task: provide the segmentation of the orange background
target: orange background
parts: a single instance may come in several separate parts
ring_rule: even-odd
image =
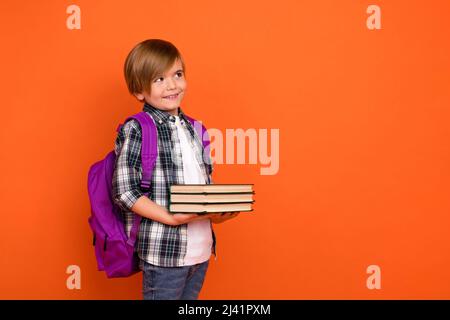
[[[87,173],[91,164],[101,159],[114,146],[115,128],[126,116],[141,111],[141,105],[127,92],[121,68],[127,54],[136,43],[149,38],[163,38],[178,46],[187,63],[188,92],[181,106],[186,113],[204,122],[209,128],[280,129],[280,169],[276,176],[260,176],[260,165],[215,165],[215,183],[255,183],[255,211],[215,227],[218,238],[218,260],[212,259],[200,299],[381,299],[450,298],[450,236],[449,231],[450,121],[450,53],[448,15],[449,1],[230,1],[86,1],[0,1],[2,119],[1,132],[1,234],[0,299],[141,299],[141,274],[125,279],[109,279],[96,269],[91,233],[87,221],[90,211],[87,193]],[[66,289],[66,268],[73,264],[81,267],[81,290]],[[372,4],[380,5],[382,30],[368,30],[366,8]],[[81,30],[68,30],[66,8],[73,3],[81,7]],[[381,290],[368,290],[366,268],[373,264],[381,267]]]

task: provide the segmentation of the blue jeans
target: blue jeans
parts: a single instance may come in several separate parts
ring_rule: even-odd
[[[144,300],[198,300],[198,295],[203,285],[204,280],[209,263],[209,260],[202,263],[190,266],[174,267],[160,267],[143,261],[143,296]]]

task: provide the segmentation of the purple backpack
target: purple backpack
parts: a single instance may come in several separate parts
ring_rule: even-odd
[[[115,167],[116,156],[114,150],[107,154],[104,159],[93,164],[90,168],[88,175],[88,191],[91,208],[91,215],[88,220],[94,235],[95,254],[99,271],[105,271],[108,278],[127,277],[139,272],[139,258],[135,249],[135,245],[141,219],[141,215],[135,214],[129,238],[126,233],[125,227],[120,207],[114,203],[112,192],[112,180]],[[131,119],[137,120],[141,126],[142,134],[141,159],[142,165],[142,174],[141,189],[150,190],[151,179],[157,156],[157,131],[152,118],[145,112],[141,112],[126,119],[125,122]],[[210,141],[205,127],[195,125],[195,120],[185,115],[194,127],[202,140],[205,149],[209,147]],[[121,130],[122,124],[117,127],[117,132]]]

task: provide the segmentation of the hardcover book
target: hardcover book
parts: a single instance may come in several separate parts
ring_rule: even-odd
[[[182,185],[172,185],[170,188],[169,211],[173,213],[212,213],[235,212],[247,212],[252,211],[253,197],[255,193],[253,189],[253,184],[184,184]]]

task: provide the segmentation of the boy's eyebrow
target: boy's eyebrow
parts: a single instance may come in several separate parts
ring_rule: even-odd
[[[172,74],[175,74],[179,72],[184,72],[184,70],[183,69],[179,69],[177,70]],[[165,75],[162,74],[160,75],[159,76],[159,77],[163,77]]]
[[[184,70],[183,69],[179,69],[174,72],[172,73],[175,74],[179,72],[184,72]]]

